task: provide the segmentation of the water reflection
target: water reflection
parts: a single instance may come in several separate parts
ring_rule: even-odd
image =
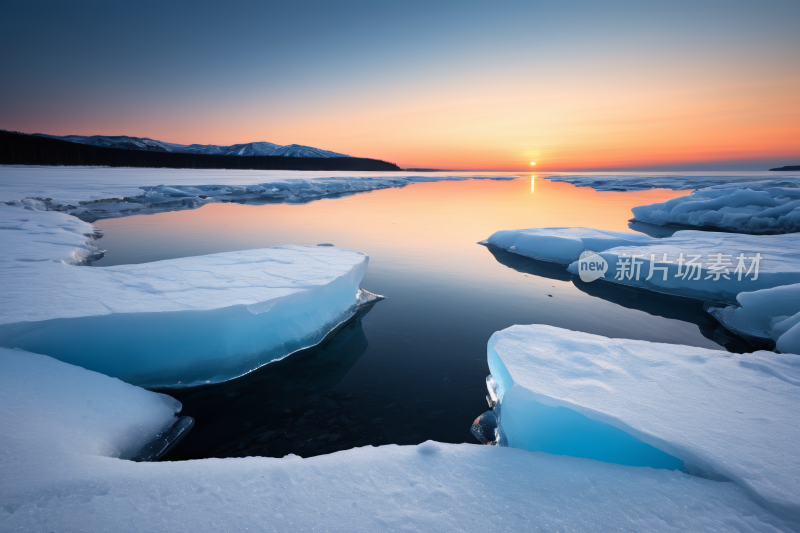
[[[691,230],[698,231],[729,233],[737,233],[730,230],[713,226],[698,226],[675,224],[655,225],[631,219],[628,224],[629,228],[635,231],[646,234],[652,237],[659,238],[670,237],[679,231]]]
[[[634,220],[630,220],[628,226],[631,230],[648,235],[655,238],[661,238],[670,237],[678,231],[683,230],[690,229],[690,228],[672,225],[668,225],[660,226],[641,222]]]
[[[487,250],[493,255],[497,262],[503,265],[525,274],[529,274],[554,280],[561,281],[572,281],[572,276],[564,266],[556,263],[537,260],[513,253],[488,245],[484,245]]]

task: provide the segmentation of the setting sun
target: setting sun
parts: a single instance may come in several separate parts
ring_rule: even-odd
[[[531,162],[530,164],[531,166],[535,166],[536,164],[535,162]]]

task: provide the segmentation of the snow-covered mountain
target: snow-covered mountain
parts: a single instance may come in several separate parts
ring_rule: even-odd
[[[183,145],[145,138],[125,136],[80,136],[76,135],[62,136],[43,134],[32,134],[34,135],[94,146],[135,150],[198,154],[252,156],[274,156],[297,157],[329,158],[336,157],[352,157],[347,155],[303,145],[292,144],[283,146],[267,142],[255,142],[225,146],[217,145],[203,145],[199,144]]]

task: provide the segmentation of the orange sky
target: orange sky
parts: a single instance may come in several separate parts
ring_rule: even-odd
[[[231,144],[263,139],[282,144],[299,143],[363,157],[382,158],[404,167],[456,169],[531,170],[529,163],[535,161],[537,171],[663,168],[683,164],[685,169],[763,169],[778,165],[800,163],[800,72],[753,71],[743,79],[733,67],[704,72],[696,65],[662,64],[660,69],[622,69],[617,75],[603,76],[598,73],[567,74],[551,67],[537,74],[464,83],[461,79],[438,78],[422,83],[406,83],[382,93],[383,99],[357,89],[352,96],[313,91],[310,101],[288,102],[277,108],[273,102],[251,105],[255,98],[245,98],[246,113],[237,104],[201,113],[194,107],[175,109],[159,116],[150,112],[131,119],[125,128],[119,126],[119,116],[80,129],[82,133],[108,132],[144,136],[180,143]],[[63,126],[57,133],[77,133],[75,127]]]
[[[159,16],[106,3],[106,10],[57,3],[43,11],[19,2],[0,25],[0,48],[5,76],[0,88],[0,127],[29,133],[131,135],[184,144],[230,144],[260,141],[303,144],[352,155],[390,160],[404,167],[476,170],[530,170],[534,160],[538,171],[633,169],[757,170],[800,162],[800,31],[800,2],[781,0],[746,1],[598,2],[578,0],[569,3],[521,2],[498,9],[483,3],[331,3],[250,5],[247,16],[200,3],[191,10],[159,4]]]
[[[280,143],[298,142],[359,156],[382,158],[405,167],[459,169],[530,170],[530,161],[536,161],[536,171],[649,168],[683,164],[689,169],[722,161],[716,168],[737,168],[737,163],[755,160],[778,164],[800,163],[800,74],[787,73],[779,78],[759,81],[713,78],[692,78],[685,73],[673,81],[658,77],[648,80],[645,72],[642,80],[596,79],[587,90],[585,80],[559,78],[540,83],[534,75],[527,82],[478,84],[458,88],[444,82],[421,93],[396,94],[390,103],[364,101],[355,97],[320,103],[315,109],[283,114],[267,108],[227,119],[224,129],[179,121],[157,125],[141,132],[161,129],[163,137],[181,142],[236,143],[260,138]],[[263,122],[252,119],[263,112]]]

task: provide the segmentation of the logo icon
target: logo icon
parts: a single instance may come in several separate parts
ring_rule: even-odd
[[[594,252],[587,250],[581,253],[578,263],[579,276],[582,281],[586,282],[590,282],[598,279],[603,278],[608,269],[608,264],[605,259]]]

